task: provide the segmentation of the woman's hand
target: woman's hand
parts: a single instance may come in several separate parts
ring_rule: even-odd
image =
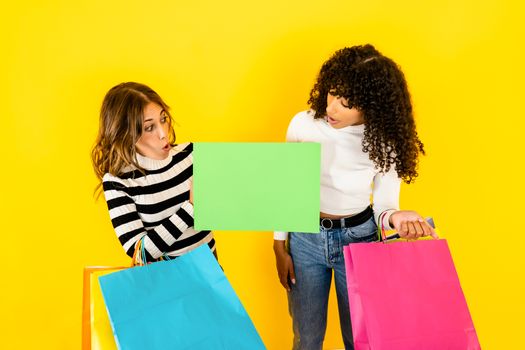
[[[435,239],[439,238],[435,231],[417,212],[409,210],[401,210],[393,212],[389,219],[390,226],[395,228],[401,238],[408,239],[417,239],[424,236],[431,236]]]
[[[284,288],[288,291],[290,291],[289,279],[295,285],[295,275],[293,263],[291,256],[288,253],[285,246],[286,241],[282,240],[274,240],[274,251],[275,253],[277,270],[280,282]]]

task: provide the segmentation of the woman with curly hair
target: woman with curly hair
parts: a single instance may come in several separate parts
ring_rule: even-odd
[[[417,176],[418,153],[424,154],[423,145],[417,135],[407,83],[399,67],[390,59],[384,56],[371,45],[339,49],[322,67],[308,100],[311,110],[298,113],[291,121],[287,133],[287,142],[319,142],[321,146],[320,234],[274,232],[274,249],[280,282],[288,292],[289,309],[293,320],[294,349],[321,349],[326,328],[328,298],[333,270],[343,339],[346,349],[353,349],[353,343],[342,246],[358,242],[369,242],[377,240],[377,223],[388,229],[396,229],[402,238],[415,239],[424,236],[438,237],[431,226],[415,211],[399,210],[399,196],[401,180],[411,184]]]

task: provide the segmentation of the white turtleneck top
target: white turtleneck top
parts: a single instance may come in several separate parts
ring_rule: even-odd
[[[286,138],[287,142],[315,142],[321,144],[321,173],[320,196],[320,210],[325,213],[335,215],[351,215],[359,213],[372,203],[376,223],[381,212],[388,211],[382,219],[386,229],[391,229],[388,223],[390,214],[399,208],[399,197],[401,180],[393,167],[386,173],[381,173],[369,158],[367,153],[362,152],[362,143],[364,131],[364,124],[335,129],[323,119],[314,119],[314,111],[303,111],[294,116],[289,125]],[[287,232],[275,231],[274,239],[284,241],[287,237]]]

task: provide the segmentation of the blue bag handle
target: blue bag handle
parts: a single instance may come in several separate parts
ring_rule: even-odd
[[[146,257],[146,254],[144,242],[146,235],[142,237],[136,242],[135,247],[135,252],[134,252],[132,265],[135,266],[143,266],[147,264],[148,264]],[[161,255],[160,260],[172,260],[173,258],[169,256],[164,252],[162,256]]]

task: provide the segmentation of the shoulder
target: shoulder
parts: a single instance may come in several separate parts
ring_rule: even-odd
[[[173,155],[179,153],[183,152],[187,153],[191,153],[193,150],[193,143],[191,142],[187,142],[185,143],[177,144],[172,148],[171,152]]]
[[[300,129],[310,127],[308,126],[313,126],[315,122],[314,115],[314,111],[310,110],[306,110],[308,111],[303,111],[296,114],[291,120],[289,126],[291,128],[296,128]]]
[[[302,111],[298,113],[292,118],[291,123],[312,123],[314,122],[314,118],[315,112],[311,110],[305,110],[307,111]]]
[[[102,183],[103,189],[104,191],[113,190],[120,190],[126,187],[127,187],[125,181],[121,178],[112,174],[108,173],[105,173],[102,179]]]
[[[188,142],[184,143],[178,144],[173,147],[171,151],[172,160],[171,165],[174,166],[174,165],[186,160],[192,162],[193,160],[193,152],[194,144],[191,142]]]
[[[102,179],[102,182],[108,182],[117,181],[121,181],[121,179],[119,177],[109,173],[105,173]]]

